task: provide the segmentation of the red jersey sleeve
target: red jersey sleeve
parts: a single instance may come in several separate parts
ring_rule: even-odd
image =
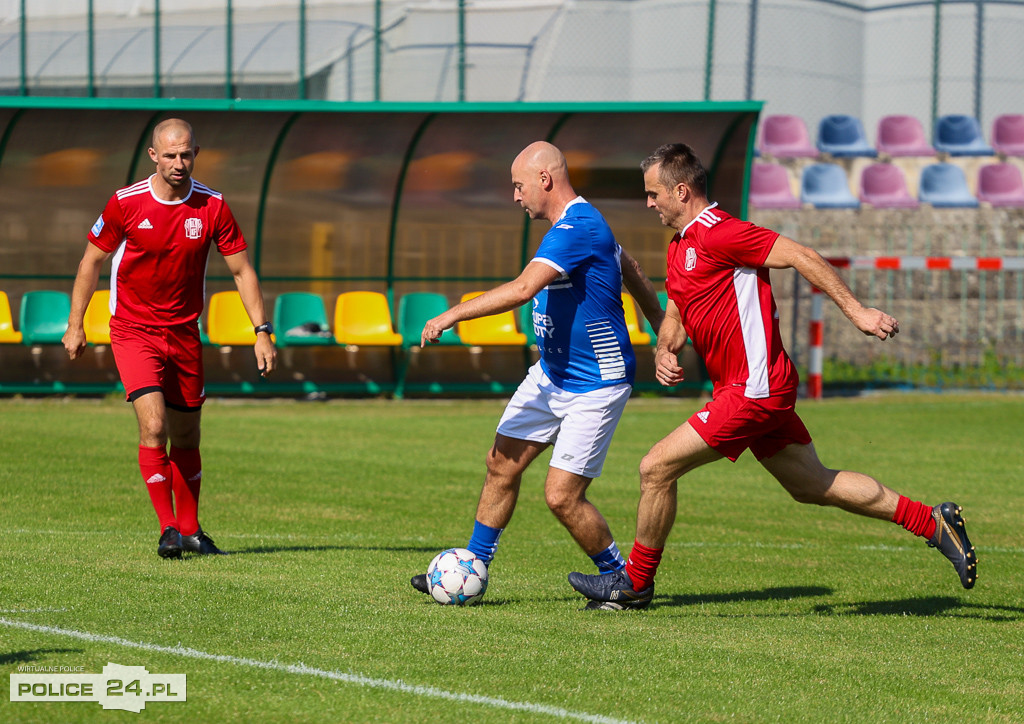
[[[217,248],[221,255],[228,256],[238,253],[247,249],[247,244],[241,230],[228,205],[225,203],[220,205],[220,211],[217,222],[215,239]]]
[[[88,240],[103,251],[109,253],[115,251],[124,239],[124,215],[118,198],[115,193],[107,203],[102,213],[91,229],[88,235]]]
[[[731,266],[753,268],[758,268],[762,266],[779,236],[777,232],[737,219],[730,219],[725,223],[716,225],[709,235],[714,236],[714,242],[708,245],[710,251]]]

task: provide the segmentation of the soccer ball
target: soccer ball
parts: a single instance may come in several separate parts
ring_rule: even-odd
[[[487,587],[488,579],[488,570],[484,562],[473,553],[463,548],[450,548],[438,554],[431,562],[427,570],[427,581],[431,595],[441,605],[471,605],[480,602]]]

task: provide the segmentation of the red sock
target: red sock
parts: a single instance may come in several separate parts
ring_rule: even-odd
[[[177,528],[177,523],[174,512],[172,493],[172,474],[169,460],[165,448],[161,447],[153,448],[140,445],[138,455],[139,467],[154,509],[158,517],[161,532],[168,526]]]
[[[663,554],[663,548],[656,549],[647,547],[634,540],[634,546],[628,558],[625,569],[631,580],[635,591],[641,591],[653,584],[655,575]]]
[[[192,535],[198,531],[199,527],[197,515],[202,476],[201,458],[199,449],[182,449],[171,445],[169,456],[173,479],[173,491],[177,506],[177,516],[180,527],[179,532],[183,535]]]
[[[908,498],[901,495],[892,521],[918,536],[929,539],[934,535],[936,524],[932,516],[932,508],[920,502],[912,501]]]

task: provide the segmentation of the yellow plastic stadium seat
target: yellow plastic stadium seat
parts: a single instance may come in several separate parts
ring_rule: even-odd
[[[386,296],[380,292],[362,291],[341,293],[336,300],[334,323],[336,340],[339,344],[352,345],[400,347],[402,343],[402,336],[393,330],[391,314]]]
[[[237,291],[226,291],[213,294],[209,300],[209,305],[207,325],[207,333],[211,344],[222,346],[241,345],[254,345],[256,341],[254,326],[247,313]]]
[[[15,331],[11,309],[8,297],[6,292],[0,291],[0,343],[22,343],[22,336],[20,332]]]
[[[483,317],[458,323],[457,328],[458,334],[464,345],[474,346],[525,346],[527,342],[526,335],[516,330],[514,311],[510,310],[499,314]],[[484,292],[471,292],[464,294],[461,298],[462,303],[483,293]]]
[[[639,322],[639,318],[633,298],[629,294],[624,292],[621,296],[624,310],[625,321],[631,344],[634,345],[649,345],[651,341],[650,335],[640,329]]]
[[[110,300],[110,290],[97,290],[93,295],[87,307],[84,317],[84,329],[87,343],[98,345],[110,345],[110,322],[111,314],[109,306]]]

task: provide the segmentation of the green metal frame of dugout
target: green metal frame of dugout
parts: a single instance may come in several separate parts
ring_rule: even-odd
[[[621,243],[657,282],[665,278],[665,246],[670,235],[646,206],[639,162],[663,142],[687,141],[708,165],[711,196],[743,217],[760,102],[423,104],[72,98],[0,98],[0,290],[6,291],[13,307],[27,290],[51,288],[69,291],[88,231],[112,192],[152,172],[147,150],[154,125],[174,115],[192,122],[200,148],[194,177],[225,194],[247,238],[270,307],[279,293],[302,290],[319,294],[329,306],[341,292],[365,289],[386,293],[393,313],[402,294],[419,291],[442,292],[454,303],[462,293],[485,289],[517,276],[540,241],[547,225],[533,224],[512,201],[509,167],[517,152],[534,140],[550,140],[565,152],[574,188],[603,211]],[[324,358],[305,371],[306,355],[326,356],[324,351],[295,351],[292,378],[274,383],[214,366],[210,390],[246,394],[393,392],[396,354],[384,359],[354,360],[349,352],[344,366],[369,364],[372,372],[388,366],[389,373],[368,381],[366,370],[349,369],[351,380],[331,373],[340,361]],[[0,345],[0,394],[17,391],[92,392],[104,385],[78,366],[42,353],[20,360],[10,345]],[[486,373],[465,375],[457,363],[438,370],[448,377],[409,384],[408,391],[506,390],[520,373],[528,352],[518,349],[507,381]],[[224,266],[213,259],[207,274],[207,294],[234,287]]]

